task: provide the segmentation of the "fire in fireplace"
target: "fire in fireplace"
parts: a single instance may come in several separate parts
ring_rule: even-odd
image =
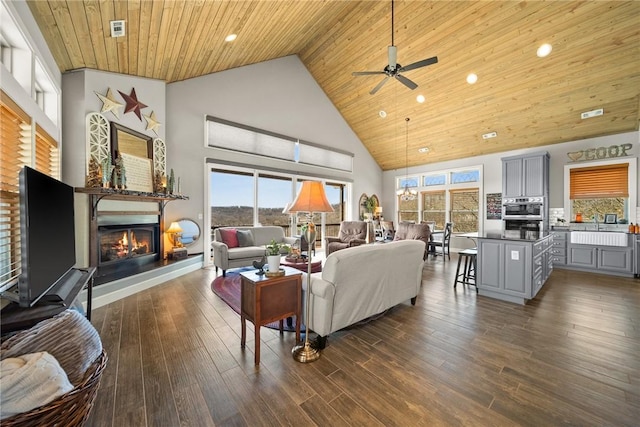
[[[101,235],[100,252],[100,262],[102,263],[129,258],[154,252],[153,249],[153,234],[152,230],[140,229],[128,229],[123,231],[112,231],[106,232]]]
[[[98,226],[98,239],[99,259],[97,277],[108,276],[112,278],[129,274],[147,264],[160,260],[159,247],[159,224],[126,224],[124,225]]]

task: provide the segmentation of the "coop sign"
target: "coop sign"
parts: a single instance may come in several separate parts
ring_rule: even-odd
[[[626,143],[628,144],[613,145],[606,147],[593,148],[567,153],[568,157],[574,162],[601,159],[622,157],[630,155],[626,152],[631,149],[633,145],[630,143]]]

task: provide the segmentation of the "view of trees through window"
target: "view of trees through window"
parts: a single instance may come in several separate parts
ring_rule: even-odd
[[[597,199],[576,199],[571,201],[572,218],[575,218],[576,213],[581,213],[584,222],[595,221],[595,215],[598,215],[598,222],[604,222],[604,216],[607,214],[616,214],[618,219],[626,218],[626,213],[625,204],[627,199],[623,198],[601,198]]]
[[[477,188],[472,189],[456,190],[451,190],[451,213],[450,217],[453,224],[453,233],[462,233],[478,231],[479,219],[478,221],[479,207],[479,192]]]
[[[284,227],[286,235],[300,234],[300,226],[306,222],[306,213],[290,214],[283,213],[287,204],[292,202],[300,187],[302,180],[296,180],[296,192],[292,190],[295,177],[272,174],[219,169],[212,169],[210,179],[211,229],[226,226],[253,226],[257,223],[264,225],[275,225]],[[337,183],[326,183],[325,188],[327,199],[334,209],[333,213],[327,213],[325,218],[327,235],[337,235],[340,222],[344,219],[345,203],[345,184]],[[318,227],[318,241],[324,237],[321,233],[321,214],[314,214],[313,221]],[[298,225],[293,233],[289,231],[293,219],[297,219]]]

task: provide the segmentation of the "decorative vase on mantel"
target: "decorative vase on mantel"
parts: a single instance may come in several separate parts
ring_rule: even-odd
[[[267,256],[268,264],[269,268],[268,269],[269,272],[275,272],[279,271],[280,263],[281,259],[281,255],[277,254],[279,255],[271,255]]]

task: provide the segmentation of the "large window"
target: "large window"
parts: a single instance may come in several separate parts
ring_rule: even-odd
[[[453,223],[453,232],[463,233],[479,231],[479,193],[478,188],[467,189],[450,190],[451,208],[450,218]]]
[[[213,169],[211,175],[210,195],[211,207],[211,224],[213,228],[225,226],[253,226],[254,222],[254,179],[252,173],[240,172],[225,170]]]
[[[276,225],[288,228],[290,225],[290,215],[283,212],[287,204],[292,200],[291,196],[292,192],[292,178],[260,174],[258,176],[258,222],[262,225]]]
[[[58,144],[36,124],[35,136],[32,131],[32,119],[2,91],[0,91],[0,156],[1,160],[0,165],[0,291],[8,288],[15,284],[21,272],[19,198],[19,173],[23,166],[29,166],[52,177],[59,179],[59,153]]]
[[[404,200],[399,193],[397,198],[398,214],[398,221],[425,222],[435,222],[436,229],[444,229],[446,222],[453,222],[453,232],[458,233],[475,232],[480,231],[482,207],[480,203],[480,194],[482,194],[482,186],[481,167],[435,171],[420,176],[400,177],[396,180],[396,189],[400,192],[404,190],[405,185],[411,190],[417,190],[419,196],[411,200]]]
[[[430,191],[422,192],[422,221],[429,222],[435,222],[437,229],[443,230],[446,222],[446,193],[443,189],[442,191]]]
[[[571,219],[575,218],[576,214],[580,213],[584,221],[603,221],[606,214],[616,214],[619,219],[628,218],[628,205],[629,195],[628,180],[629,168],[627,163],[616,163],[604,165],[570,169],[570,181]]]
[[[302,224],[307,218],[304,213],[288,214],[283,212],[288,203],[293,201],[303,181],[311,178],[301,178],[283,173],[259,171],[242,168],[221,167],[211,169],[210,181],[211,228],[231,226],[277,225],[285,228],[285,234],[290,235],[300,234],[297,226]],[[346,183],[326,182],[325,187],[327,198],[334,209],[334,213],[328,213],[325,217],[326,231],[322,229],[322,214],[314,214],[313,221],[317,225],[318,241],[325,235],[336,235],[340,223],[344,217],[346,202]]]

